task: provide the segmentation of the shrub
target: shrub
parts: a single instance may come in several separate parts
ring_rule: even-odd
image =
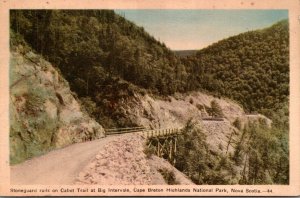
[[[80,98],[80,99],[85,109],[90,116],[92,116],[96,110],[97,105],[96,104],[91,98],[92,97],[84,97]]]
[[[141,95],[144,96],[148,93],[147,92],[145,89],[141,89],[140,92]]]
[[[240,144],[239,143],[236,147],[232,158],[233,158],[233,160],[237,166],[240,166],[242,163],[242,152],[244,149],[242,145]]]
[[[155,148],[151,146],[149,147],[145,146],[144,148],[144,152],[146,156],[148,159],[153,155],[155,155]]]
[[[203,105],[199,104],[196,105],[197,108],[199,108],[197,109],[201,111],[204,110],[205,107]]]
[[[217,117],[224,117],[224,115],[220,106],[217,102],[216,100],[212,100],[211,103],[211,112],[212,116]]]
[[[31,86],[31,87],[28,91],[28,93],[24,96],[26,97],[25,110],[26,114],[35,116],[43,106],[43,104],[48,96],[48,94],[46,90],[38,86]]]
[[[219,142],[218,148],[221,150],[223,150],[223,145],[220,143]]]
[[[165,168],[160,169],[158,171],[160,172],[164,179],[166,183],[170,185],[174,185],[179,184],[176,180],[176,178],[174,172],[171,171]]]
[[[241,120],[239,118],[235,118],[237,119],[233,122],[233,127],[234,125],[237,129],[241,130],[242,128]]]
[[[178,139],[178,152],[176,156],[176,162],[175,167],[182,172],[189,176],[190,179],[196,184],[230,184],[232,183],[231,179],[235,179],[236,176],[231,174],[233,168],[233,164],[229,158],[225,154],[224,156],[219,152],[213,151],[207,141],[206,135],[199,126],[191,121],[189,121],[183,131],[182,135]],[[219,143],[219,147],[221,150],[222,145]]]
[[[209,115],[211,116],[212,114],[212,108],[208,106],[205,105],[204,107],[206,111],[208,114]]]

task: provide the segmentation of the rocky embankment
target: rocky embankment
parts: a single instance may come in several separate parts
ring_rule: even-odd
[[[212,101],[215,101],[220,107],[223,113],[223,117],[231,123],[233,123],[238,117],[243,125],[251,120],[254,120],[260,118],[267,120],[268,124],[270,122],[267,118],[259,114],[248,116],[240,105],[228,99],[214,97],[210,95],[200,92],[193,92],[188,94],[180,94],[178,93],[173,96],[170,96],[166,99],[161,99],[155,98],[146,94],[144,96],[137,94],[130,101],[122,102],[119,105],[123,112],[125,114],[138,125],[153,128],[167,128],[182,127],[191,119],[202,120],[203,118],[207,118],[211,116],[208,111],[211,106]]]
[[[12,164],[21,162],[27,159],[44,153],[52,149],[63,147],[70,144],[99,138],[104,136],[104,131],[102,127],[81,110],[81,106],[74,95],[70,90],[68,83],[51,64],[24,46],[12,47],[10,59],[10,159]]]
[[[84,169],[82,170],[77,179],[76,184],[87,184],[110,185],[151,185],[166,184],[166,182],[159,171],[163,169],[173,173],[177,184],[181,184],[186,185],[193,184],[189,179],[165,160],[152,155],[147,157],[144,152],[146,140],[141,136],[134,134],[119,135],[115,140],[106,145]]]
[[[188,94],[176,94],[165,99],[161,99],[155,98],[146,94],[144,96],[137,94],[135,95],[134,99],[121,103],[120,106],[125,116],[129,118],[138,125],[153,129],[164,128],[183,128],[190,119],[194,120],[207,136],[207,141],[210,146],[210,149],[214,152],[219,152],[223,154],[233,154],[237,141],[241,135],[241,130],[247,123],[254,122],[264,121],[267,125],[271,125],[271,120],[264,116],[259,114],[247,115],[240,105],[228,99],[219,98],[200,92],[193,92]],[[209,111],[212,107],[213,100],[220,107],[222,114],[221,119],[214,120]],[[236,124],[233,123],[238,121],[241,126],[237,128]]]

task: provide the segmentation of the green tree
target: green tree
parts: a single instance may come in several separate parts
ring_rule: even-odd
[[[216,100],[212,100],[211,103],[211,115],[214,117],[224,117],[224,115],[222,111],[222,109],[219,104],[218,104]]]

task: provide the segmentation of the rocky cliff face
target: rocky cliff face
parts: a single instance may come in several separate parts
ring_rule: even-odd
[[[236,146],[236,144],[242,134],[241,130],[247,123],[263,121],[270,126],[271,124],[271,120],[264,116],[259,114],[250,115],[246,114],[242,107],[238,104],[228,99],[219,98],[200,92],[194,92],[187,94],[176,94],[165,99],[157,99],[146,94],[144,96],[136,94],[134,98],[129,101],[123,102],[120,106],[125,115],[138,125],[154,129],[161,128],[183,128],[190,119],[194,120],[197,124],[207,136],[207,142],[210,146],[211,151],[221,153],[225,155],[233,154]],[[212,103],[214,100],[218,105],[223,115],[216,119],[211,114]]]
[[[17,47],[13,47],[11,52],[10,63],[10,157],[11,163],[18,163],[24,160],[43,153],[52,149],[62,147],[76,142],[80,142],[99,138],[104,136],[104,131],[102,127],[81,110],[81,106],[74,95],[70,90],[68,83],[50,63],[44,60],[30,50],[25,50],[24,46],[20,45]]]
[[[269,125],[271,125],[271,120],[261,114],[247,115],[240,105],[228,99],[218,98],[212,96],[201,92],[194,92],[187,94],[175,94],[174,96],[170,96],[166,99],[158,99],[148,95],[143,96],[137,93],[134,98],[129,101],[119,103],[119,105],[123,112],[128,116],[138,125],[154,128],[162,128],[183,127],[189,119],[201,120],[214,117],[209,113],[213,100],[219,105],[223,115],[221,116],[223,120],[232,123],[237,119],[239,119],[242,126],[249,122],[263,120]]]
[[[193,119],[202,120],[202,118],[209,118],[210,116],[207,111],[210,107],[213,100],[217,102],[220,106],[226,120],[233,122],[236,118],[240,118],[244,120],[244,118],[246,115],[243,109],[237,104],[229,100],[221,99],[216,98],[210,95],[199,92],[194,92],[189,94],[177,94],[174,96],[169,96],[167,100],[160,99],[156,99],[148,95],[143,96],[139,95],[136,95],[135,99],[130,102],[129,105],[124,107],[127,114],[139,125],[146,126],[152,128],[163,128],[182,127],[186,124],[189,119]]]

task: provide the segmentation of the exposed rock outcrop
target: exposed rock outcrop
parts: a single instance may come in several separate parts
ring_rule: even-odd
[[[104,136],[104,130],[98,123],[89,117],[86,113],[82,111],[79,102],[75,99],[74,95],[70,90],[68,83],[51,64],[29,50],[25,51],[21,45],[12,49],[10,60],[10,156],[11,163],[18,163],[24,160],[43,153],[52,149],[62,147],[76,142],[80,142],[99,138]]]
[[[246,123],[250,121],[249,117],[240,105],[228,99],[220,99],[204,93],[200,92],[193,92],[189,94],[177,94],[174,96],[169,96],[167,100],[157,99],[146,94],[145,96],[140,95],[136,94],[136,96],[131,101],[127,101],[125,105],[120,104],[120,108],[124,109],[126,116],[130,117],[132,121],[139,125],[152,128],[166,128],[183,127],[187,122],[190,119],[202,120],[204,118],[211,117],[207,111],[211,106],[212,101],[216,101],[219,105],[223,113],[225,119],[231,123],[233,123],[238,117],[242,123]],[[267,123],[271,123],[269,119],[259,114],[255,115],[251,115],[251,120],[255,120],[259,117],[266,120]]]
[[[269,126],[271,126],[272,121],[266,117],[260,114],[254,114],[250,115],[246,114],[242,107],[238,104],[228,99],[214,97],[205,93],[197,92],[193,92],[189,94],[176,94],[165,99],[160,99],[152,97],[146,94],[144,96],[136,94],[133,100],[125,102],[125,105],[120,105],[125,113],[125,115],[138,125],[154,129],[163,128],[183,128],[190,119],[194,120],[201,129],[206,135],[208,144],[212,152],[219,153],[223,155],[233,155],[235,148],[240,137],[242,135],[241,130],[246,125],[251,122],[263,122]],[[210,113],[213,101],[218,104],[223,115],[218,118],[214,118]]]

